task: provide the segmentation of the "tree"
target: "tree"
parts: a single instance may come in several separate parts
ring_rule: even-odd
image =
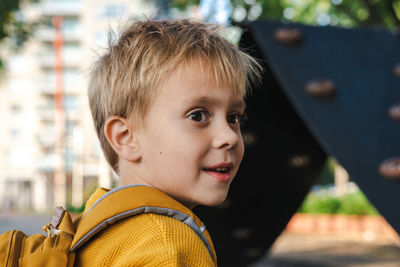
[[[25,23],[22,17],[21,13],[18,12],[23,1],[24,0],[1,0],[0,3],[0,44],[5,38],[10,37],[12,40],[12,44],[14,48],[19,47],[26,41],[33,26],[32,24]],[[5,65],[0,57],[0,70]]]
[[[400,0],[304,0],[300,1],[292,0],[231,0],[235,8],[232,16],[234,21],[261,19],[281,20],[316,25],[335,25],[345,27],[363,26],[374,27],[383,27],[389,29],[393,29],[400,26]],[[189,5],[198,4],[200,0],[172,0],[171,2],[173,7],[184,9]]]

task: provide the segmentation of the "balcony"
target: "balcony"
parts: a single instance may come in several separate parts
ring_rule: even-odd
[[[55,91],[55,86],[56,88],[55,82],[41,82],[37,84],[41,94],[46,95],[54,95]]]
[[[82,121],[83,117],[82,115],[82,111],[78,109],[68,109],[70,110],[66,110],[65,118],[69,121]]]
[[[38,169],[39,170],[45,172],[52,172],[56,168],[63,162],[64,166],[66,172],[70,172],[72,169],[72,163],[74,159],[74,158],[70,151],[69,152],[68,149],[63,152],[64,156],[60,159],[58,155],[54,153],[50,153],[42,154],[37,160],[36,165]]]
[[[54,132],[50,133],[40,133],[37,137],[38,142],[40,145],[41,146],[45,148],[52,147],[56,146],[55,145],[56,140]]]
[[[43,42],[53,42],[55,34],[55,30],[52,28],[44,28],[37,30],[37,31],[35,35],[36,39]],[[79,42],[83,39],[83,34],[81,30],[64,30],[63,33],[63,40],[65,43],[70,42]]]
[[[41,121],[46,122],[54,122],[55,118],[55,111],[53,108],[39,107],[39,117]],[[70,109],[64,108],[64,120],[73,121],[81,121],[82,119],[82,113],[80,109]]]
[[[67,95],[71,94],[72,95],[77,95],[86,94],[86,90],[85,86],[81,83],[74,83],[64,82],[64,87],[63,94]],[[38,87],[40,88],[40,93],[46,95],[54,95],[55,91],[55,86],[56,88],[55,82],[41,82]]]
[[[15,181],[25,181],[27,180],[32,181],[37,177],[35,168],[34,166],[30,168],[6,168],[6,169],[2,171],[2,176],[0,176],[0,182]]]
[[[40,120],[48,122],[49,121],[54,121],[55,117],[55,113],[54,109],[50,108],[42,107],[40,107],[38,111],[39,113]]]
[[[81,66],[82,62],[82,57],[73,55],[75,56],[64,56],[63,59],[63,67],[66,68],[78,68]],[[46,55],[48,56],[41,56],[40,59],[40,65],[41,67],[46,69],[50,68],[54,68],[55,64],[55,57],[51,55]]]
[[[52,153],[51,154],[47,154],[40,156],[37,160],[36,165],[38,169],[38,170],[42,171],[47,172],[53,171],[59,164],[59,160],[56,154]]]
[[[78,16],[80,15],[83,9],[82,8],[82,3],[80,2],[58,1],[56,2],[48,2],[41,4],[41,14],[44,16],[67,16],[71,17]]]
[[[94,163],[87,163],[84,165],[83,174],[85,176],[98,176],[99,174],[99,166],[98,162]]]

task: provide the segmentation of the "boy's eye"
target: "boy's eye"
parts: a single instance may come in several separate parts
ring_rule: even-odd
[[[244,124],[244,123],[246,119],[247,118],[245,114],[235,113],[234,114],[230,114],[227,118],[227,120],[229,124],[233,124],[235,125],[240,124],[240,125]]]
[[[198,110],[200,111],[195,111],[190,114],[189,114],[188,118],[191,120],[198,122],[202,122],[206,121],[209,117],[208,113],[206,111]]]

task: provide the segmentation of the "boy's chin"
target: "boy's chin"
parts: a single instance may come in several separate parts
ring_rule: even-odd
[[[195,198],[190,201],[181,201],[184,205],[190,209],[191,209],[198,206],[210,206],[208,207],[218,206],[222,204],[226,199],[228,194],[228,191],[224,192],[221,192],[212,194],[204,195],[199,198]]]
[[[199,205],[208,206],[210,207],[217,206],[221,205],[226,199],[227,198],[227,194],[222,194],[218,196],[215,196],[206,200],[202,201],[202,203],[199,203]]]

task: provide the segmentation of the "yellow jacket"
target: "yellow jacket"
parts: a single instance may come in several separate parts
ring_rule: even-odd
[[[204,235],[209,242],[211,248],[207,248],[205,244],[196,232],[190,227],[184,223],[176,219],[165,215],[150,213],[146,213],[129,217],[108,226],[108,227],[97,234],[81,247],[76,250],[76,260],[74,266],[108,266],[204,266],[217,266],[215,250],[207,230],[202,229]],[[82,214],[86,213],[98,199],[109,191],[100,187],[87,201],[85,210]],[[169,201],[173,201],[175,206],[177,202],[167,195],[157,190],[162,197]],[[75,228],[79,227],[80,217],[75,222]],[[181,209],[188,209],[179,203]]]

